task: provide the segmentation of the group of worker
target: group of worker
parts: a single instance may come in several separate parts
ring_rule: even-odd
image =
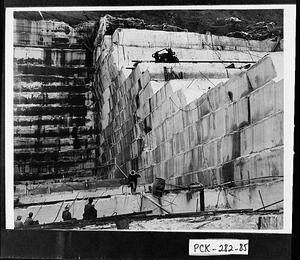
[[[31,211],[28,216],[24,222],[23,224],[22,220],[21,222],[22,216],[18,215],[16,221],[15,219],[14,224],[15,228],[17,227],[21,227],[35,225],[39,224],[39,221],[37,220],[33,220],[33,214]]]
[[[83,220],[89,220],[96,219],[97,217],[97,209],[96,211],[95,206],[93,203],[93,198],[89,198],[88,200],[88,204],[85,205],[83,216]],[[14,222],[15,228],[24,227],[39,224],[39,220],[33,220],[33,214],[31,211],[23,224],[22,220],[21,222],[22,216],[18,215],[16,220]],[[131,189],[131,193],[134,194],[136,193],[137,183],[137,179],[141,176],[138,174],[133,170],[129,173],[128,178],[128,185]],[[70,207],[67,205],[62,213],[62,217],[63,221],[66,221],[74,219],[71,215],[71,212],[69,211]]]
[[[93,198],[89,198],[88,203],[89,204],[86,204],[84,209],[83,218],[85,220],[89,220],[96,219],[97,217],[97,211],[94,204],[92,204],[93,202]],[[23,224],[22,220],[22,216],[18,215],[14,223],[15,228],[18,228],[30,226],[39,224],[39,221],[37,220],[33,220],[33,214],[31,211]],[[62,217],[63,221],[75,220],[75,218],[72,218],[71,213],[69,210],[71,208],[67,205],[62,213]]]

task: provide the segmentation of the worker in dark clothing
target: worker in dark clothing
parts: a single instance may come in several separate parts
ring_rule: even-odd
[[[64,221],[71,220],[72,218],[71,219],[71,214],[69,210],[69,206],[66,206],[64,211],[62,213],[62,217]]]
[[[136,173],[137,172],[133,170],[129,173],[128,177],[129,185],[127,186],[131,187],[131,193],[134,194],[135,194],[137,186],[137,179],[142,176],[140,176],[140,175]]]
[[[34,215],[32,214],[34,213],[30,212],[24,223],[25,226],[36,225],[34,224],[39,224],[38,220],[34,221],[32,217]]]
[[[97,218],[97,210],[96,210],[94,205],[92,204],[93,200],[92,198],[89,198],[89,203],[85,205],[83,217],[84,220],[89,220]]]
[[[171,62],[173,58],[173,52],[171,48],[166,49],[167,51],[167,58],[168,62]]]
[[[14,222],[14,226],[15,228],[24,227],[24,223],[21,221],[22,217],[23,216],[18,215],[16,220]]]

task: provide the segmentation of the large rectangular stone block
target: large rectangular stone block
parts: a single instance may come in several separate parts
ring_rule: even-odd
[[[236,132],[228,135],[226,135],[221,139],[222,159],[222,163],[224,163],[232,160],[240,156],[240,132]]]
[[[276,82],[274,88],[275,89],[274,102],[275,106],[274,111],[275,112],[283,111],[284,109],[284,81],[283,79]]]
[[[174,117],[172,116],[166,119],[167,129],[166,137],[167,139],[171,139],[173,137],[174,133]]]
[[[283,76],[283,53],[281,52],[278,52],[267,55],[250,68],[246,73],[249,79],[252,89],[256,89],[264,85],[273,79],[276,81],[282,80]]]
[[[232,105],[235,106],[236,112],[236,122],[237,130],[246,126],[250,123],[249,120],[250,117],[249,112],[249,104],[248,97],[244,97]]]
[[[210,139],[211,133],[210,128],[211,130],[210,122],[210,118],[209,116],[205,116],[199,120],[199,123],[200,129],[199,129],[201,137],[200,142],[203,143],[208,142]]]
[[[175,115],[174,113],[174,131],[175,133],[179,133],[182,129],[183,131],[183,126],[182,113],[183,115],[182,111],[179,110]]]
[[[162,112],[162,116],[163,120],[165,120],[171,116],[170,105],[169,103],[172,101],[166,100],[166,101],[162,103],[161,108]]]
[[[140,79],[139,78],[140,82],[139,84],[142,89],[143,89],[147,86],[151,79],[148,71],[147,70],[142,72],[140,73],[142,73]]]
[[[195,45],[200,47],[199,34],[195,33],[168,32],[162,31],[158,31],[131,29],[120,29],[115,31],[113,35],[113,42],[116,44],[127,46],[153,47],[159,48],[169,46],[176,47],[181,47],[190,48],[191,45]]]
[[[213,113],[214,123],[214,127],[212,139],[215,138],[217,138],[225,135],[226,133],[226,109],[224,108],[218,110]]]
[[[232,102],[232,101],[236,101],[240,99],[242,97],[250,93],[251,89],[249,85],[248,79],[246,73],[239,73],[239,74],[232,77],[225,83],[225,89],[228,100]]]
[[[272,80],[260,88],[252,92],[249,98],[250,100],[251,122],[256,122],[266,117],[279,111],[283,111],[283,80],[277,83]]]
[[[234,102],[230,103],[226,109],[226,133],[230,133],[239,129],[249,124],[249,115],[248,102],[248,98],[246,97]]]
[[[188,142],[188,131],[187,133],[186,129],[183,130],[179,133],[180,137],[180,151],[183,152],[187,150],[189,145]]]
[[[197,98],[196,104],[198,113],[198,117],[199,119],[206,115],[212,111],[212,109],[209,102],[207,98],[207,94],[203,94],[198,100]]]
[[[195,177],[198,181],[200,183],[204,185],[204,186],[211,187],[212,185],[212,169],[206,169],[199,171],[196,173],[197,177]]]
[[[253,151],[255,152],[274,147],[278,146],[283,144],[283,113],[279,113],[275,115],[270,117],[265,120],[261,121],[254,125],[252,129],[253,131]]]
[[[194,147],[198,144],[197,141],[196,125],[194,124],[192,124],[188,126],[187,129],[188,138],[187,142],[189,143],[189,147],[192,149]]]
[[[176,155],[180,153],[180,137],[179,133],[177,133],[173,136],[172,140],[173,138],[173,150]]]
[[[193,166],[191,170],[192,171],[197,171],[201,169],[202,167],[202,148],[201,146],[197,146],[191,149],[192,155],[192,164],[193,162],[192,166]]]
[[[214,142],[213,141],[208,143],[207,143],[203,145],[202,149],[203,155],[203,168],[206,168],[216,166],[216,154]]]
[[[253,154],[253,155],[241,158],[235,161],[234,172],[235,180],[241,180],[243,184],[247,184],[247,181],[251,180],[259,182],[258,178],[282,176],[284,175],[283,164],[284,163],[283,158],[283,146],[278,148],[264,151],[260,153]]]
[[[166,153],[166,159],[169,159],[174,156],[173,147],[173,141],[171,138],[169,141],[168,139],[165,143]]]
[[[240,131],[240,138],[241,152],[241,156],[244,156],[249,154],[253,152],[254,147],[253,146],[253,125],[251,125]]]
[[[191,103],[190,104],[191,111],[187,114],[189,114],[189,118],[191,122],[192,123],[193,123],[197,122],[199,118],[198,119],[198,114],[196,102],[194,101]]]

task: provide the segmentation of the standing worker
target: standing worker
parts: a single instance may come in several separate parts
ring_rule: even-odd
[[[64,208],[66,209],[62,212],[62,217],[64,221],[71,220],[72,218],[71,219],[71,214],[69,210],[69,206],[68,205]]]
[[[94,205],[92,204],[93,200],[93,198],[89,198],[89,203],[85,205],[83,217],[84,220],[89,220],[98,218],[97,217],[97,210],[96,210]]]
[[[131,187],[131,193],[134,194],[135,194],[137,186],[137,180],[140,176],[141,177],[135,170],[132,170],[129,174],[128,176],[129,184],[128,186]]]

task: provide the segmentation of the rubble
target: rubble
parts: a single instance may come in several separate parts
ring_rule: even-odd
[[[106,35],[112,35],[116,29],[121,28],[131,28],[140,29],[155,30],[172,31],[176,32],[187,31],[186,29],[181,28],[177,26],[171,25],[164,23],[160,25],[147,24],[144,20],[136,18],[131,17],[129,18],[115,17],[108,14],[107,14],[102,18],[105,20],[106,28]]]
[[[236,31],[228,33],[227,32],[227,36],[232,37],[236,37],[245,39],[250,40],[260,40],[260,41],[264,40],[268,38],[272,38],[276,42],[278,38],[282,38],[283,36],[283,27],[281,26],[277,26],[272,22],[267,23],[263,21],[264,22],[259,22],[252,25],[247,26],[245,31]]]
[[[263,228],[267,226],[270,229],[278,229],[282,228],[283,224],[283,216],[282,212],[277,214],[221,214],[217,216],[184,217],[184,218],[161,219],[143,220],[135,220],[129,221],[129,230],[145,230],[149,231],[154,230],[259,230],[259,223],[260,219],[272,219],[273,222],[269,222],[269,225],[264,224]],[[103,230],[101,229],[117,230],[116,225],[112,223],[108,224],[107,223],[102,225],[93,225],[85,226],[82,230]],[[274,221],[276,225],[272,225]]]

